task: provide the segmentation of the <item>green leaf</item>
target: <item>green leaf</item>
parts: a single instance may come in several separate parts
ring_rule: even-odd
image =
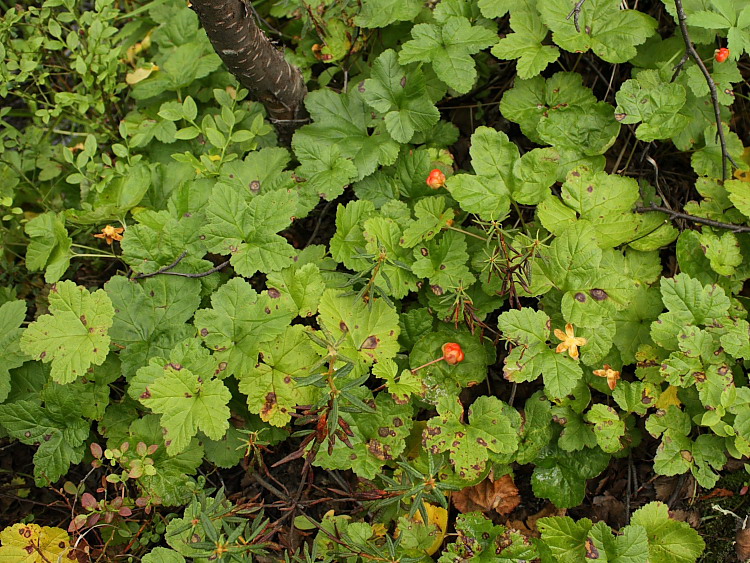
[[[158,276],[147,279],[142,283],[119,276],[113,276],[105,286],[105,290],[112,302],[115,313],[109,335],[114,345],[120,350],[119,354],[125,373],[133,373],[140,367],[146,364],[151,357],[167,355],[176,343],[194,334],[193,330],[186,324],[200,304],[200,281],[193,279],[169,276]]]
[[[475,214],[487,221],[504,219],[510,210],[509,191],[501,177],[492,177],[476,176],[468,174],[456,174],[448,179],[446,187],[453,197],[465,211]]]
[[[571,517],[563,517],[539,518],[538,525],[542,540],[549,549],[555,560],[564,563],[572,563],[581,561],[586,559],[586,548],[585,543],[592,525],[590,519],[584,518],[576,523]]]
[[[400,299],[406,296],[410,291],[416,291],[417,276],[409,268],[413,262],[412,251],[403,245],[403,231],[401,225],[391,218],[377,216],[365,220],[364,227],[365,249],[371,257],[371,268],[379,262],[380,266],[377,270],[376,284],[389,295]]]
[[[207,250],[226,255],[231,253],[231,263],[239,275],[250,277],[258,271],[266,273],[277,271],[289,265],[294,254],[293,249],[284,238],[274,233],[286,228],[292,221],[297,204],[294,192],[283,190],[274,191],[253,197],[249,191],[239,192],[224,184],[216,184],[206,210],[207,224],[204,228]]]
[[[687,126],[688,117],[679,113],[686,101],[686,92],[682,85],[662,80],[658,70],[645,70],[637,74],[637,78],[626,81],[617,93],[616,98],[618,105],[615,111],[615,116],[619,122],[626,124],[641,123],[636,130],[636,138],[648,142],[656,140],[669,138]]]
[[[466,358],[462,362],[452,365],[442,361],[432,364],[421,369],[417,372],[423,379],[429,390],[427,397],[429,401],[434,403],[439,393],[450,392],[459,393],[462,388],[479,383],[487,377],[487,367],[496,361],[494,349],[481,342],[477,335],[473,335],[466,329],[459,330],[442,326],[436,331],[429,331],[416,341],[409,354],[409,368],[414,369],[442,356],[442,346],[447,342],[454,342],[460,344]]]
[[[597,442],[604,452],[609,453],[614,453],[621,450],[623,446],[620,439],[625,435],[625,422],[621,420],[614,408],[601,404],[594,404],[585,416],[585,420],[594,425],[594,432]]]
[[[719,235],[706,229],[700,233],[700,244],[713,270],[723,276],[730,276],[734,274],[737,267],[741,265],[743,261],[739,243],[735,234],[731,232],[724,232]]]
[[[415,25],[412,29],[412,39],[404,43],[399,54],[399,62],[404,65],[413,62],[431,62],[438,78],[460,93],[467,93],[471,88],[477,76],[475,64],[471,56],[496,42],[497,36],[493,31],[479,26],[474,26],[464,17],[457,16],[449,19],[442,25],[423,23]]]
[[[0,403],[5,401],[11,389],[11,381],[10,370],[21,366],[29,357],[20,350],[20,342],[23,331],[20,327],[26,317],[26,302],[18,300],[14,300],[3,304],[0,308]]]
[[[536,462],[536,466],[532,475],[532,488],[536,496],[550,499],[558,508],[567,508],[579,505],[583,500],[585,494],[586,480],[596,477],[608,466],[610,456],[597,449],[588,449],[584,453],[576,452],[571,453],[563,451],[557,446],[551,444],[543,450]],[[586,458],[586,464],[581,464],[580,460]]]
[[[480,396],[468,410],[468,424],[462,424],[463,408],[457,398],[444,396],[438,400],[437,409],[439,415],[429,420],[423,434],[424,445],[433,453],[449,452],[450,461],[460,479],[470,481],[480,476],[489,457],[488,451],[496,453],[513,453],[518,447],[518,433],[511,421],[503,412],[505,404],[495,397]]]
[[[413,273],[419,277],[428,278],[431,286],[438,286],[442,288],[457,287],[461,281],[463,286],[467,287],[474,283],[475,279],[466,264],[469,258],[464,234],[453,231],[447,231],[437,239],[418,246],[414,249],[415,262],[412,266]]]
[[[329,90],[321,89],[312,92],[305,98],[305,104],[313,120],[312,124],[303,126],[295,134],[293,143],[308,146],[319,144],[331,144],[337,147],[342,157],[352,159],[357,170],[357,179],[361,179],[375,171],[378,165],[389,165],[395,162],[400,146],[385,133],[373,117],[361,94],[355,90],[349,93],[337,94]],[[376,129],[370,134],[371,127]]]
[[[79,463],[83,456],[83,442],[89,435],[90,423],[79,416],[77,408],[81,398],[60,385],[52,385],[44,390],[41,397],[45,407],[40,406],[38,402],[22,400],[0,406],[0,423],[11,436],[28,445],[39,445],[34,457],[34,474],[37,486],[46,486],[67,473],[71,464]]]
[[[355,25],[367,28],[382,28],[398,21],[411,21],[416,17],[422,7],[422,3],[418,0],[372,0],[362,4],[360,12],[355,19]]]
[[[319,196],[329,201],[333,200],[344,192],[344,188],[354,180],[358,174],[355,164],[349,159],[341,158],[340,150],[336,145],[320,143],[308,143],[307,137],[295,137],[293,146],[295,154],[300,162],[297,172],[300,177],[307,180],[307,187]]]
[[[397,313],[381,298],[365,303],[354,296],[340,296],[336,290],[328,289],[322,295],[319,306],[319,323],[333,335],[334,340],[344,337],[339,352],[343,355],[369,365],[375,362],[393,358],[399,350],[398,339],[399,330]]]
[[[725,182],[724,186],[728,194],[728,198],[737,209],[746,217],[750,217],[750,183],[738,180],[730,179]]]
[[[312,386],[299,386],[294,378],[310,376],[309,368],[317,363],[319,357],[311,345],[310,339],[304,334],[305,329],[302,325],[286,326],[286,331],[273,340],[264,345],[262,361],[250,369],[238,374],[240,391],[246,395],[249,411],[258,414],[262,420],[274,426],[285,426],[291,419],[291,414],[300,403],[306,405],[313,404],[316,393]]]
[[[397,53],[391,49],[382,53],[373,64],[370,78],[364,81],[359,87],[365,101],[378,112],[384,115],[386,128],[393,139],[398,142],[405,143],[410,141],[415,132],[427,130],[437,123],[440,117],[439,112],[427,95],[425,88],[425,80],[421,70],[417,68],[407,69],[399,65]]]
[[[553,145],[559,150],[569,150],[579,155],[595,156],[604,153],[614,142],[619,132],[620,124],[614,119],[614,108],[603,102],[597,102],[591,91],[583,86],[581,75],[577,73],[560,72],[547,79],[536,77],[526,80],[517,80],[513,88],[505,92],[500,105],[501,111],[506,118],[519,124],[524,134],[536,143]],[[574,128],[568,126],[572,122],[578,125]]]
[[[326,285],[319,268],[315,263],[307,263],[300,266],[296,264],[279,272],[269,274],[267,278],[267,286],[269,290],[269,295],[274,294],[274,290],[281,294],[281,299],[289,298],[293,303],[292,309],[295,314],[304,317],[310,317],[316,312],[319,299]]]
[[[596,233],[589,223],[584,221],[577,221],[560,233],[558,237],[551,243],[543,257],[541,264],[544,273],[559,289],[572,289],[592,286],[602,259],[602,252],[596,241]]]
[[[155,547],[140,560],[144,563],[185,563],[184,557],[177,552],[173,550],[162,547]]]
[[[193,373],[188,369],[180,365],[168,364],[165,368],[162,376],[149,385],[141,396],[140,401],[156,413],[161,414],[161,424],[166,430],[167,451],[170,455],[183,452],[199,429],[210,438],[217,440],[223,437],[229,425],[230,412],[227,405],[232,395],[222,382],[212,378],[210,373]]]
[[[577,30],[573,18],[568,18],[571,8],[565,0],[552,0],[538,3],[537,7],[545,24],[553,33],[553,39],[556,44],[567,51],[581,53],[592,49],[597,56],[610,63],[624,63],[636,55],[636,46],[645,42],[656,31],[657,23],[652,17],[633,9],[621,10],[619,5],[608,0],[595,0],[583,4],[578,19],[580,32]]]
[[[107,332],[113,322],[114,311],[110,299],[102,289],[92,293],[70,281],[64,281],[53,285],[49,295],[49,310],[51,314],[41,316],[24,331],[21,340],[21,350],[33,357],[46,363],[52,362],[51,378],[59,383],[69,383],[86,374],[91,365],[102,365],[109,351],[110,338]]]
[[[560,53],[556,47],[542,44],[548,33],[548,29],[541,21],[535,12],[529,10],[513,11],[510,20],[510,24],[513,32],[500,40],[492,49],[492,54],[498,58],[507,60],[518,59],[516,68],[518,77],[522,79],[527,79],[539,74],[551,63],[557,60]]]
[[[25,232],[32,238],[26,252],[26,267],[31,271],[38,271],[45,270],[45,282],[50,283],[57,282],[65,273],[70,264],[72,239],[68,235],[62,216],[51,212],[47,212],[32,218],[25,226]]]
[[[283,333],[296,314],[288,308],[288,301],[282,299],[278,291],[270,291],[257,294],[250,284],[241,278],[233,278],[217,290],[211,298],[212,309],[202,309],[195,313],[195,325],[198,333],[207,347],[215,351],[215,357],[225,364],[226,375],[243,373],[255,367],[261,345],[274,339]]]
[[[652,502],[634,512],[631,518],[631,525],[644,527],[648,536],[649,562],[654,563],[692,563],[698,558],[705,548],[705,543],[698,533],[685,522],[676,521],[669,518],[668,508],[665,504],[658,502]]]
[[[446,199],[442,196],[435,196],[420,199],[414,206],[414,214],[417,218],[404,230],[403,245],[409,248],[416,246],[418,243],[431,240],[440,233],[443,228],[447,226],[454,217],[454,211],[450,208],[446,209]]]
[[[681,273],[672,278],[662,278],[661,283],[662,300],[669,311],[692,323],[699,325],[711,324],[714,319],[725,316],[729,310],[730,302],[723,289],[716,285],[703,285],[697,280],[685,274]]]

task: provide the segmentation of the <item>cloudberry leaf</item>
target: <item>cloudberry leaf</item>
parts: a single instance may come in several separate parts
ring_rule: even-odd
[[[484,396],[477,399],[468,410],[468,420],[466,424],[462,422],[464,415],[464,410],[457,398],[450,396],[442,396],[437,403],[438,416],[429,419],[423,434],[423,444],[433,453],[448,452],[451,462],[457,475],[463,480],[470,481],[479,477],[484,469],[490,453],[512,453],[518,448],[518,434],[511,421],[503,412],[503,402],[496,398]]]
[[[239,275],[250,277],[258,271],[265,273],[277,271],[289,265],[294,254],[294,250],[285,239],[276,233],[289,226],[293,218],[297,204],[296,194],[286,190],[279,190],[255,196],[248,191],[240,192],[224,184],[217,184],[214,188],[206,210],[207,225],[203,229],[206,235],[206,245],[209,251],[231,256],[231,263]]]
[[[367,219],[375,214],[375,208],[372,202],[368,200],[356,200],[349,203],[345,206],[339,204],[336,215],[336,231],[330,243],[331,254],[336,261],[344,264],[347,268],[357,271],[365,271],[369,265],[369,260],[358,256],[365,253],[366,242],[362,226]]]
[[[72,239],[68,235],[63,217],[52,212],[47,212],[32,218],[25,226],[25,231],[31,239],[26,252],[26,267],[31,271],[45,271],[45,282],[50,283],[57,282],[65,273],[70,264]]]
[[[621,10],[619,5],[608,0],[595,0],[583,4],[578,19],[580,32],[576,27],[573,19],[567,17],[571,9],[565,0],[553,0],[536,4],[544,23],[553,31],[553,41],[560,47],[571,52],[585,52],[592,49],[597,56],[610,63],[624,63],[636,55],[636,46],[645,42],[656,31],[657,23],[652,17],[636,10]]]
[[[370,256],[379,261],[384,257],[378,272],[379,276],[376,281],[377,285],[385,290],[387,294],[400,299],[404,297],[411,291],[416,291],[417,273],[410,270],[414,260],[411,249],[405,248],[403,244],[403,227],[395,219],[377,216],[366,220],[364,224],[364,237],[366,241],[365,249]]]
[[[470,90],[477,76],[475,65],[471,55],[475,54],[496,42],[497,36],[495,32],[480,26],[473,26],[467,18],[458,16],[449,18],[443,25],[427,23],[416,24],[412,29],[412,39],[404,44],[399,54],[399,60],[402,65],[414,62],[431,62],[438,78],[460,93],[465,93]]]
[[[519,532],[495,524],[479,512],[473,512],[466,514],[458,514],[455,523],[458,532],[455,542],[448,545],[438,561],[444,563],[470,559],[482,563],[487,563],[494,561],[500,563],[520,563],[527,560],[533,560],[538,558],[536,547],[532,544]]]
[[[440,233],[443,228],[447,226],[454,217],[454,211],[450,208],[446,209],[446,199],[442,196],[431,197],[423,198],[417,201],[414,207],[414,212],[416,219],[404,230],[403,245],[410,248],[416,246],[417,243],[431,240]]]
[[[625,435],[625,422],[621,420],[617,413],[613,408],[603,404],[594,404],[585,416],[585,420],[594,425],[594,432],[597,442],[604,452],[609,453],[614,453],[621,450],[623,446],[620,439]]]
[[[51,314],[41,316],[26,329],[21,338],[21,350],[37,359],[47,363],[52,362],[51,378],[60,383],[69,383],[84,375],[92,364],[101,366],[109,351],[110,338],[107,332],[113,322],[114,311],[110,299],[102,289],[92,293],[70,281],[64,281],[53,285],[49,295],[49,310]]]
[[[355,390],[356,397],[373,406],[373,412],[355,413],[342,412],[340,416],[348,423],[353,434],[349,439],[352,447],[348,447],[343,441],[337,440],[330,456],[326,447],[322,447],[317,453],[314,464],[325,469],[352,469],[357,476],[367,479],[374,479],[385,463],[396,459],[406,449],[406,441],[413,424],[413,407],[409,404],[398,404],[386,393],[379,393],[373,402],[371,392],[361,387]]]
[[[227,405],[232,395],[221,381],[212,378],[210,374],[195,374],[186,368],[169,364],[163,371],[163,375],[150,384],[140,398],[142,403],[156,413],[161,414],[161,424],[166,430],[166,449],[169,454],[176,454],[185,450],[199,429],[210,438],[217,440],[222,438],[228,428],[230,412]]]
[[[422,71],[418,68],[406,68],[399,65],[397,53],[391,49],[382,53],[373,64],[370,77],[358,87],[368,105],[384,115],[387,131],[396,142],[405,143],[410,141],[415,132],[427,130],[438,122],[440,116],[439,112],[427,95],[425,88],[425,81]]]
[[[271,290],[277,290],[281,295],[281,299],[289,298],[294,304],[290,306],[294,314],[304,317],[310,317],[316,311],[320,296],[325,288],[325,282],[318,266],[313,262],[300,265],[296,264],[279,272],[270,273],[267,278],[267,287]],[[274,291],[269,291],[269,295],[275,295]]]
[[[518,77],[522,79],[527,79],[539,74],[551,63],[557,60],[560,53],[557,47],[542,44],[543,40],[547,37],[548,29],[541,21],[534,10],[519,10],[512,13],[510,23],[513,32],[500,40],[492,49],[492,54],[498,58],[507,60],[518,59],[516,68]]]
[[[20,327],[26,317],[26,302],[19,300],[14,300],[3,304],[0,308],[0,403],[5,401],[11,389],[11,381],[10,370],[21,366],[29,357],[20,350],[20,342],[23,331]]]
[[[536,496],[549,499],[559,508],[566,508],[579,505],[583,500],[585,494],[586,480],[596,477],[608,466],[610,456],[597,448],[584,450],[586,452],[566,452],[561,449],[553,442],[543,450],[539,457],[535,460],[536,466],[532,475],[532,485],[533,491]],[[579,463],[584,457],[588,461],[584,464]]]
[[[308,138],[302,136],[294,137],[293,147],[300,164],[297,170],[297,175],[307,180],[305,187],[321,197],[330,201],[342,194],[345,187],[351,183],[358,175],[355,164],[349,159],[341,157],[341,152],[338,146],[326,143],[310,142]]]
[[[438,238],[416,247],[414,251],[415,262],[412,266],[412,271],[419,277],[428,278],[431,285],[436,285],[443,288],[456,287],[462,281],[464,288],[474,283],[475,279],[466,264],[468,260],[467,247],[464,234],[452,231],[447,231]]]
[[[652,502],[634,512],[631,518],[631,526],[640,526],[645,529],[648,539],[649,561],[653,563],[691,563],[699,557],[705,547],[705,543],[696,530],[692,529],[688,523],[670,519],[667,505],[659,502]]]
[[[361,94],[354,89],[351,93],[338,94],[324,88],[311,92],[305,99],[305,105],[313,119],[313,123],[302,127],[295,133],[294,142],[307,146],[318,144],[334,144],[338,149],[342,157],[352,159],[358,172],[356,179],[361,179],[375,171],[378,165],[390,165],[395,161],[400,147],[384,130],[382,126],[372,115]],[[376,129],[371,133],[370,128]]]
[[[71,549],[70,537],[64,530],[56,527],[43,527],[32,523],[26,524],[18,523],[3,529],[0,533],[0,562],[7,563],[33,563],[45,561],[63,561]]]
[[[289,300],[283,300],[280,291],[272,289],[259,295],[243,278],[233,278],[217,290],[211,298],[212,309],[202,309],[196,312],[194,321],[198,334],[203,340],[207,347],[215,351],[215,357],[221,362],[225,363],[226,375],[239,374],[251,369],[256,365],[260,346],[282,334],[297,312],[289,307]]]
[[[723,289],[716,285],[704,285],[697,280],[685,274],[681,273],[672,278],[662,278],[661,283],[662,300],[669,311],[678,315],[687,322],[704,325],[711,324],[715,318],[725,317],[729,309],[730,302]]]
[[[344,336],[339,352],[343,355],[367,365],[394,357],[399,349],[398,341],[399,329],[397,313],[382,299],[376,299],[366,303],[353,296],[342,296],[334,289],[327,289],[322,295],[319,306],[319,323],[331,333],[335,341]]]
[[[311,345],[310,339],[304,334],[305,329],[302,325],[286,326],[286,331],[274,340],[264,344],[262,361],[248,370],[238,374],[240,391],[246,395],[249,411],[258,414],[262,420],[274,426],[285,426],[291,419],[291,414],[299,404],[307,405],[312,404],[316,394],[316,389],[310,386],[299,386],[295,378],[308,376],[310,366],[315,365],[319,357]]]
[[[355,19],[355,25],[366,28],[382,28],[398,21],[411,21],[416,17],[423,5],[419,0],[375,0],[362,3],[361,10]]]
[[[458,330],[441,326],[438,330],[429,332],[417,340],[413,347],[409,356],[410,368],[413,369],[442,356],[442,345],[448,342],[457,342],[461,347],[465,356],[465,360],[452,366],[443,361],[427,366],[417,372],[423,379],[428,388],[434,392],[446,392],[451,389],[458,393],[461,389],[470,385],[479,383],[487,377],[487,367],[495,362],[495,351],[466,329]],[[433,402],[435,398],[428,392],[427,398]]]
[[[90,422],[79,417],[81,395],[69,391],[68,386],[54,384],[50,384],[42,392],[40,396],[43,406],[36,400],[20,400],[0,405],[0,422],[10,435],[28,445],[38,445],[34,458],[34,476],[38,486],[46,486],[49,482],[54,482],[67,473],[71,464],[79,463],[83,457],[84,449],[83,444],[90,432]]]
[[[120,350],[119,355],[126,373],[133,373],[153,356],[167,355],[176,343],[195,333],[185,324],[193,315],[200,303],[200,284],[198,280],[181,277],[165,276],[158,276],[146,279],[142,283],[119,276],[114,276],[105,285],[105,289],[112,302],[115,312],[112,328],[108,331],[112,341]]]

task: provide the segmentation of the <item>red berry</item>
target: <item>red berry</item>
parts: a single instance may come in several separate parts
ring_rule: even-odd
[[[721,63],[725,62],[728,58],[730,54],[730,49],[723,47],[715,50],[715,58],[716,62]]]
[[[436,168],[431,171],[426,180],[427,185],[433,189],[437,189],[445,185],[446,177],[444,173],[439,169]]]
[[[453,342],[449,342],[442,345],[443,358],[449,365],[454,365],[463,361],[465,356],[460,344]]]

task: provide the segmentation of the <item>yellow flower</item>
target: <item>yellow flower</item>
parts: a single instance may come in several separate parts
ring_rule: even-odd
[[[615,389],[617,381],[620,379],[620,372],[612,369],[609,364],[604,364],[603,369],[593,371],[594,375],[601,377],[606,377],[609,388],[613,391]]]
[[[108,245],[111,245],[115,240],[119,241],[123,238],[122,234],[125,228],[119,227],[113,227],[110,225],[106,225],[101,231],[101,233],[92,235],[96,238],[100,238],[105,240]]]
[[[562,353],[567,350],[573,359],[578,359],[579,357],[578,347],[586,344],[588,339],[581,337],[576,337],[574,334],[574,329],[572,323],[567,323],[565,327],[565,332],[558,329],[554,329],[555,336],[562,341],[556,348],[556,353]]]

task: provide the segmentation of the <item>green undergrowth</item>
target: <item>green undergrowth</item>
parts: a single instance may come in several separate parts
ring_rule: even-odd
[[[55,488],[67,518],[60,528],[45,527],[48,513],[22,514],[0,536],[0,562],[32,551],[42,561],[87,549],[100,561],[117,555],[147,562],[284,560],[303,561],[579,561],[595,559],[627,563],[696,562],[706,546],[700,533],[670,516],[666,504],[636,498],[626,527],[561,516],[541,518],[531,536],[477,511],[458,515],[450,496],[502,475],[528,476],[535,499],[565,510],[588,505],[587,482],[632,456],[653,461],[653,476],[691,475],[702,491],[718,487],[726,461],[750,456],[750,328],[745,284],[750,275],[747,91],[750,9],[743,0],[684,1],[688,33],[703,61],[683,60],[685,45],[671,0],[625,9],[615,0],[561,0],[324,1],[313,7],[297,0],[257,1],[255,8],[307,79],[309,122],[295,132],[290,147],[280,146],[264,111],[228,73],[187,4],[178,0],[139,2],[47,0],[40,6],[6,6],[0,25],[0,243],[0,436],[28,446],[29,463],[16,487]],[[237,474],[264,480],[292,462],[296,481],[286,492],[266,483],[267,507],[238,484]],[[347,503],[300,501],[307,480],[330,474]],[[727,61],[713,58],[718,46],[730,48]],[[713,99],[703,69],[718,92]],[[469,123],[456,112],[468,106]]]

